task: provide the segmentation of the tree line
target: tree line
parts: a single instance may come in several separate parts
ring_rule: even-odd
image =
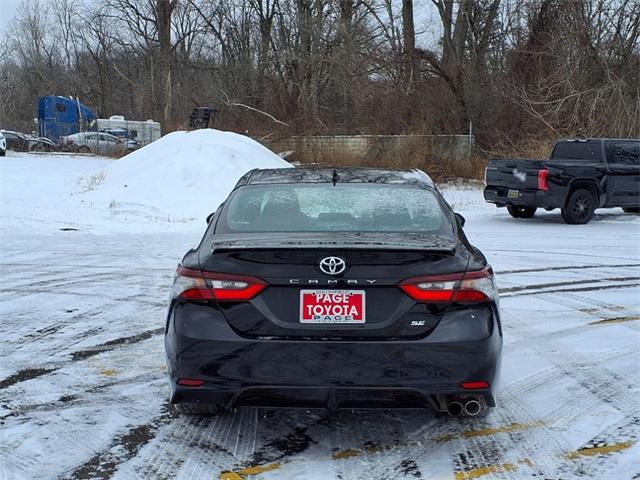
[[[219,108],[215,126],[256,135],[327,134],[468,134],[471,128],[481,149],[490,152],[557,137],[589,136],[640,137],[640,3],[636,0],[424,0],[420,3],[405,0],[24,0],[0,44],[0,126],[32,131],[37,97],[50,94],[73,95],[104,117],[116,114],[138,120],[152,118],[161,122],[164,131],[187,127],[189,112],[199,105]],[[427,45],[419,33],[427,27],[438,33],[439,40]],[[424,25],[424,8],[431,8],[435,24]]]

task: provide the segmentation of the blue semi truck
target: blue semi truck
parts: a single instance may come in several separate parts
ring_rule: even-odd
[[[123,116],[112,116],[107,119],[98,119],[96,114],[76,98],[59,96],[46,96],[39,98],[37,112],[38,136],[47,138],[56,143],[60,143],[60,138],[81,132],[94,131],[109,133],[116,136],[133,140],[144,146],[158,139],[161,135],[160,124],[152,120],[142,121],[125,120]]]
[[[53,96],[39,97],[38,104],[38,136],[45,137],[57,143],[60,137],[69,135],[84,131],[89,130],[89,124],[96,119],[96,114],[90,109],[78,100],[71,97]]]

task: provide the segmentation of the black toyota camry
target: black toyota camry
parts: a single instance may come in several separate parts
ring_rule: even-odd
[[[502,344],[497,295],[492,270],[482,253],[470,244],[463,231],[464,218],[453,212],[427,175],[420,171],[292,168],[248,171],[239,181],[225,202],[207,219],[208,226],[200,244],[185,255],[177,270],[166,326],[165,342],[172,402],[181,413],[200,414],[243,405],[315,408],[432,408],[454,415],[478,416],[494,405]]]

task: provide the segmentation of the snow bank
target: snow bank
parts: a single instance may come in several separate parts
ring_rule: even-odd
[[[286,168],[292,166],[268,149],[250,138],[239,134],[210,129],[204,129],[189,132],[181,131],[171,133],[152,143],[122,158],[95,175],[84,179],[84,188],[93,190],[82,194],[83,200],[94,204],[106,203],[114,213],[138,214],[173,221],[183,221],[193,219],[202,219],[217,208],[243,174],[254,168]],[[102,182],[93,182],[93,178],[99,178]]]

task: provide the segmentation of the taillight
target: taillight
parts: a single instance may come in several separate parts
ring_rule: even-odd
[[[398,286],[415,301],[433,303],[464,302],[480,302],[497,299],[497,292],[494,282],[492,269],[488,266],[482,270],[459,273],[410,278],[401,282]]]
[[[476,389],[482,389],[489,388],[489,383],[485,381],[473,381],[469,382],[464,382],[461,384],[462,388],[471,390]]]
[[[202,271],[178,266],[173,288],[173,298],[178,298],[190,300],[244,301],[250,300],[267,287],[266,283],[260,279],[252,277]]]
[[[543,169],[538,171],[538,182],[537,186],[538,190],[542,190],[547,191],[548,189],[548,169]]]
[[[204,381],[203,380],[195,379],[182,378],[177,381],[177,384],[181,386],[194,387],[200,387],[204,385]]]

